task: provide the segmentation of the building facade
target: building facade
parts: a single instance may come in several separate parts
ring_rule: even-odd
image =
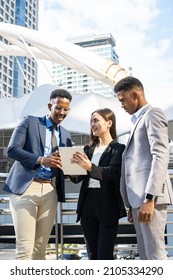
[[[52,72],[53,84],[59,86],[63,87],[67,89],[72,93],[74,92],[84,94],[91,92],[97,93],[104,96],[113,96],[113,88],[99,81],[96,81],[90,77],[83,73],[80,73],[68,67],[58,64],[53,64],[52,68]],[[95,53],[105,58],[106,59],[114,61],[117,64],[119,64],[119,58],[116,53],[115,48],[116,42],[112,35],[109,32],[108,34],[96,35],[94,34],[86,36],[72,37],[67,38],[67,40],[82,47],[86,48],[90,51]]]
[[[11,57],[0,56],[0,97],[20,97],[31,92],[35,89],[37,82],[37,64],[34,58],[26,57],[19,57],[9,56]],[[38,0],[0,0],[0,22],[4,22],[8,23],[22,26],[36,30],[38,29]],[[8,43],[4,38],[0,36],[0,41]]]

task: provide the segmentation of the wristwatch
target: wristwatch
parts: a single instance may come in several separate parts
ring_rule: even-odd
[[[144,203],[150,202],[151,201],[155,199],[155,196],[151,194],[147,193],[143,202]]]

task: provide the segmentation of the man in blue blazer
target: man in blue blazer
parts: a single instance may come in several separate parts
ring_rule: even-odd
[[[41,117],[27,116],[15,129],[12,135],[7,151],[9,157],[15,160],[5,184],[4,190],[10,193],[10,202],[16,237],[16,259],[45,259],[46,248],[54,222],[57,206],[57,201],[65,202],[64,177],[60,158],[58,152],[58,147],[62,146],[72,146],[71,137],[68,131],[63,128],[60,124],[67,115],[70,109],[70,104],[72,97],[70,93],[63,89],[56,89],[51,93],[48,105],[49,113],[47,116]],[[55,136],[55,143],[57,147],[53,147],[52,138],[52,132]]]
[[[118,99],[122,103],[122,108],[132,116],[133,126],[125,149],[122,158],[122,163],[121,182],[120,189],[125,205],[129,210],[128,217],[129,221],[134,223],[137,237],[138,251],[140,259],[145,259],[158,260],[167,258],[167,253],[165,249],[165,245],[164,234],[167,216],[167,205],[173,203],[173,198],[172,187],[167,170],[169,161],[168,133],[167,131],[168,127],[165,115],[161,109],[153,107],[147,103],[142,83],[137,79],[130,76],[121,80],[115,85],[114,90]]]

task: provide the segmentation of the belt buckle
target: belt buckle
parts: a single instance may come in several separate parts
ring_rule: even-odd
[[[34,181],[40,183],[50,183],[51,181],[51,180],[39,178],[35,178]]]

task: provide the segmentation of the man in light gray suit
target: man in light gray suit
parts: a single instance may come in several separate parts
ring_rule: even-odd
[[[167,205],[173,203],[173,197],[172,188],[167,169],[168,167],[169,155],[167,125],[167,121],[165,116],[161,109],[153,107],[147,103],[142,83],[136,78],[129,76],[119,81],[114,87],[114,91],[124,110],[129,113],[132,117],[133,126],[123,155],[122,162],[121,187],[121,191],[125,206],[129,209],[128,216],[129,222],[133,223],[136,231],[138,247],[138,252],[141,259],[156,260],[167,259],[167,253],[165,249],[165,242],[164,237],[167,215]]]

